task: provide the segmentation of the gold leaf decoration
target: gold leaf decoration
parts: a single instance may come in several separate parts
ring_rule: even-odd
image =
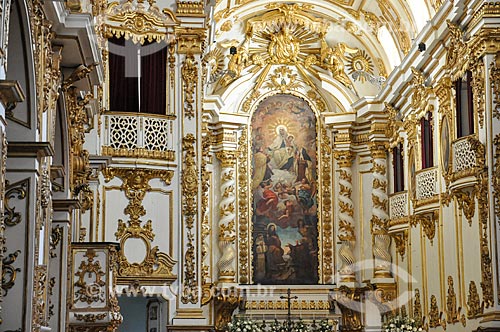
[[[373,62],[366,52],[363,50],[358,50],[358,52],[347,56],[348,62],[347,66],[349,71],[349,76],[356,72],[360,71],[365,72],[371,75],[375,74],[374,73],[374,67]],[[366,77],[364,75],[360,75],[359,79],[363,84],[366,80]]]

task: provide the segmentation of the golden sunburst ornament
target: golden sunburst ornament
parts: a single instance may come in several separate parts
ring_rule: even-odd
[[[372,60],[364,50],[360,50],[356,53],[348,55],[348,65],[347,65],[349,72],[349,76],[357,72],[363,72],[368,74],[373,75],[373,70],[374,68]],[[359,79],[363,84],[366,80],[366,75],[359,75]]]
[[[215,48],[212,50],[204,56],[203,60],[207,65],[208,68],[209,66],[210,77],[211,75],[210,80],[214,80],[218,77],[219,77],[222,70],[224,66],[224,58],[222,52],[220,48]]]

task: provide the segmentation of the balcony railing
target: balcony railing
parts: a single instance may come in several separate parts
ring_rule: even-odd
[[[394,193],[394,194],[390,196],[389,201],[389,212],[391,221],[396,220],[402,219],[408,216],[408,192],[405,191],[403,192]]]
[[[475,174],[475,169],[477,165],[477,159],[476,152],[472,145],[471,136],[467,136],[456,140],[452,143],[452,157],[453,155],[452,167],[453,177],[457,179],[460,178],[470,176]]]
[[[173,142],[172,135],[173,126],[172,121],[169,117],[151,115],[123,113],[107,113],[103,115],[104,125],[102,137],[102,154],[116,157],[158,159],[169,161],[175,161],[175,154],[172,146]]]
[[[415,181],[416,183],[415,193],[415,197],[417,201],[424,201],[432,200],[438,197],[439,192],[438,181],[438,171],[437,167],[434,167],[421,170],[416,173]]]

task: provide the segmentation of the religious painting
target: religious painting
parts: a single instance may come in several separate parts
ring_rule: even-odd
[[[251,185],[253,201],[253,254],[254,282],[258,284],[316,284],[318,280],[318,259],[317,174],[316,117],[307,102],[295,96],[280,94],[268,98],[261,102],[252,118],[252,178]]]

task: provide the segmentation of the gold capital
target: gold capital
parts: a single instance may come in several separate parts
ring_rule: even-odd
[[[343,151],[335,151],[334,154],[334,158],[337,160],[339,167],[343,168],[347,168],[352,166],[352,160],[354,159],[354,155],[351,151],[345,150]]]
[[[234,167],[236,162],[236,152],[234,151],[220,151],[216,153],[216,157],[220,160],[223,168],[225,168]]]
[[[385,159],[389,147],[387,142],[371,142],[369,145],[371,155],[373,159]]]

